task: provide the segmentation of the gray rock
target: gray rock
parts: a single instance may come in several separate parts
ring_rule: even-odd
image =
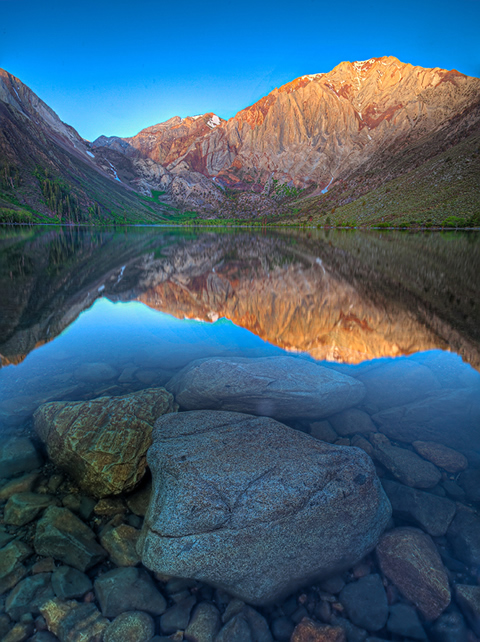
[[[309,432],[311,436],[322,441],[330,443],[334,443],[338,438],[337,434],[331,425],[329,421],[325,420],[316,422],[312,422],[309,427]]]
[[[416,610],[411,606],[404,604],[395,604],[390,607],[390,613],[387,624],[387,630],[394,634],[402,636],[404,638],[412,638],[418,640],[426,640],[427,638],[425,631],[418,617]]]
[[[23,492],[12,495],[7,502],[5,507],[4,520],[6,524],[10,524],[18,526],[22,526],[32,521],[49,506],[54,504],[58,504],[58,500],[50,495],[27,492]]]
[[[366,390],[364,404],[374,404],[381,410],[406,404],[422,398],[431,393],[437,391],[440,387],[438,380],[428,368],[409,359],[403,358],[398,358],[393,360],[389,359],[385,364],[366,372],[359,372],[356,377],[365,384]]]
[[[468,633],[464,619],[460,613],[454,611],[452,612],[442,614],[434,623],[430,631],[430,638],[435,642],[467,642],[468,638]]]
[[[185,630],[189,623],[191,612],[196,603],[196,597],[191,595],[168,609],[167,609],[160,619],[161,630],[168,635],[177,631],[178,630]]]
[[[88,576],[78,570],[68,566],[60,566],[52,573],[52,587],[57,597],[67,600],[72,599],[80,599],[93,587],[92,583]]]
[[[418,525],[432,536],[441,536],[445,534],[456,512],[456,504],[451,500],[411,488],[402,484],[388,480],[382,480],[382,484],[392,505],[393,515]]]
[[[385,436],[380,434],[375,434],[369,437],[374,447],[373,458],[377,460],[395,476],[400,481],[408,486],[425,489],[432,488],[438,484],[441,479],[441,473],[434,465],[426,461],[413,452],[406,449],[393,446]]]
[[[365,394],[364,386],[357,380],[303,359],[282,356],[259,358],[213,358],[194,361],[178,373],[165,385],[174,394],[177,402],[186,410],[209,409],[227,410],[273,417],[280,420],[298,417],[321,419],[359,403]]]
[[[359,434],[366,434],[378,431],[368,414],[355,408],[350,408],[330,417],[329,420],[335,430],[339,435],[344,436]]]
[[[104,633],[103,642],[148,642],[153,636],[155,632],[155,624],[153,618],[145,612],[139,611],[130,611],[118,615],[108,627]]]
[[[449,604],[451,599],[448,577],[436,547],[431,538],[423,532],[414,528],[407,527],[393,529],[382,536],[376,550],[379,563],[382,571],[395,585],[405,597],[416,605],[426,619],[434,620],[442,613]]]
[[[102,362],[88,362],[83,364],[75,370],[75,377],[80,380],[85,382],[94,383],[110,380],[118,376],[117,370],[110,365]]]
[[[480,461],[480,432],[477,427],[480,423],[480,397],[477,387],[459,390],[443,390],[406,405],[398,405],[375,414],[372,418],[380,430],[390,438],[411,443],[415,441],[432,441],[439,442],[464,454],[469,461]]]
[[[459,505],[455,516],[447,532],[447,537],[453,549],[455,557],[468,565],[480,565],[480,514],[477,512],[465,506]]]
[[[251,631],[249,626],[242,614],[238,614],[225,624],[215,638],[215,642],[253,642]]]
[[[272,636],[266,620],[259,612],[247,605],[242,611],[243,616],[249,625],[253,642],[273,642]]]
[[[154,433],[154,443],[148,454],[148,462],[153,475],[154,490],[139,544],[143,563],[154,571],[171,576],[195,578],[221,588],[245,601],[255,604],[271,602],[305,584],[346,569],[362,558],[374,546],[390,517],[390,505],[380,484],[371,461],[361,450],[332,446],[283,425],[270,418],[223,412],[197,411],[169,415],[157,421]]]
[[[0,594],[15,586],[27,573],[26,567],[21,563],[30,556],[33,552],[31,548],[19,540],[15,540],[0,549]]]
[[[58,638],[52,633],[48,632],[50,631],[45,631],[41,630],[43,631],[37,631],[30,639],[29,637],[29,642],[58,642]]]
[[[94,532],[77,517],[67,509],[51,506],[46,511],[42,518],[38,521],[34,541],[34,546],[37,554],[56,559],[83,572],[95,565],[106,557],[106,551],[97,543]]]
[[[469,501],[474,502],[480,502],[480,468],[470,468],[464,472],[459,476],[458,481],[460,485],[465,493]]]
[[[447,494],[454,500],[458,501],[462,501],[465,496],[465,492],[457,483],[449,479],[447,479],[442,482],[442,485]]]
[[[339,600],[344,606],[348,616],[353,623],[358,626],[373,632],[381,629],[385,625],[388,615],[388,606],[386,593],[381,578],[376,574],[371,574],[364,577],[354,582],[347,584],[340,593]]]
[[[39,407],[34,415],[34,428],[46,445],[50,459],[69,474],[85,492],[96,497],[104,497],[130,491],[140,482],[146,471],[145,454],[151,442],[151,431],[155,420],[164,413],[172,412],[176,409],[172,395],[162,388],[145,390],[120,397],[103,397],[83,402],[50,402]]]
[[[0,469],[2,477],[8,478],[20,473],[28,472],[41,466],[43,462],[41,457],[29,439],[24,437],[20,438],[15,437],[4,441],[0,441]]]
[[[14,620],[19,621],[24,614],[30,613],[37,616],[40,612],[40,607],[48,600],[54,597],[54,593],[51,584],[51,573],[39,573],[39,574],[28,577],[19,582],[9,595],[6,601],[5,609],[8,615]]]
[[[457,602],[470,625],[477,636],[480,636],[480,586],[465,585],[457,584],[455,588],[455,594]]]
[[[343,617],[333,616],[330,623],[334,626],[339,627],[344,630],[347,638],[347,642],[364,642],[367,637],[367,632],[366,630],[355,625],[349,620]]]
[[[275,639],[281,642],[289,642],[295,626],[291,619],[285,616],[281,616],[275,619],[274,619],[271,626],[273,635]]]
[[[108,572],[96,579],[94,585],[95,591],[102,613],[105,617],[114,618],[126,611],[139,610],[145,611],[154,616],[162,615],[166,609],[166,601],[147,572],[142,569],[127,567],[113,570]]]
[[[215,637],[219,631],[221,626],[221,620],[219,611],[213,604],[206,602],[202,602],[196,606],[184,635],[185,639],[191,642],[214,642]]]
[[[345,585],[345,581],[343,579],[341,575],[335,575],[328,578],[319,583],[319,588],[326,593],[337,594],[342,590]]]

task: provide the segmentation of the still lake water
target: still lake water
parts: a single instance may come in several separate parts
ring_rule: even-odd
[[[286,422],[291,427],[331,443],[362,448],[371,455],[393,505],[394,527],[413,526],[431,535],[448,571],[452,601],[442,617],[457,617],[458,637],[442,637],[446,624],[435,624],[418,610],[423,634],[432,639],[466,639],[480,633],[480,626],[471,613],[457,596],[455,585],[478,586],[480,572],[480,416],[480,234],[475,232],[421,233],[308,230],[304,232],[195,231],[167,228],[132,228],[109,230],[10,227],[0,231],[0,442],[26,435],[34,439],[31,416],[41,404],[51,401],[78,401],[119,396],[164,385],[193,360],[210,357],[289,357],[322,365],[362,382],[367,392],[355,409],[360,414],[305,417],[300,410]],[[302,600],[293,609],[280,603],[262,612],[276,640],[286,639],[302,615],[335,625],[344,608],[321,610],[317,604],[298,613]],[[432,484],[412,480],[398,451],[410,453],[434,463],[439,479]],[[403,630],[390,611],[388,622],[378,629],[350,618],[363,631],[388,639],[422,638]],[[443,497],[448,517],[432,526],[432,508],[413,507],[431,497]],[[457,465],[445,464],[420,441],[454,448]],[[6,543],[11,535],[33,539],[32,528],[0,524]],[[52,466],[48,462],[32,491],[45,492]],[[416,603],[400,590],[388,595],[390,605]],[[461,526],[451,527],[460,512],[469,511]],[[379,573],[375,556],[369,556],[370,573]],[[372,438],[372,430],[386,436],[387,446]],[[67,481],[56,490],[60,502],[67,493]],[[398,486],[423,493],[415,500]],[[26,560],[27,577],[37,556]],[[166,632],[156,620],[156,633]],[[358,579],[360,572],[347,577]]]

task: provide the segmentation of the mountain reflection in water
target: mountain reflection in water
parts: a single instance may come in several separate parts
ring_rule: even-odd
[[[479,233],[424,234],[309,231],[302,233],[199,232],[164,228],[109,230],[8,228],[0,234],[0,460],[0,591],[8,592],[4,607],[13,619],[38,610],[36,603],[22,605],[18,598],[40,583],[51,598],[50,576],[76,564],[62,538],[74,521],[88,531],[93,554],[81,568],[95,584],[88,607],[106,628],[115,613],[98,614],[102,582],[142,576],[167,596],[169,610],[155,621],[156,633],[171,634],[170,614],[181,604],[205,603],[225,616],[231,594],[257,606],[240,606],[215,640],[226,640],[235,618],[256,634],[247,639],[287,640],[296,625],[306,630],[328,623],[365,639],[369,633],[384,639],[441,639],[453,616],[464,639],[480,630],[474,612],[480,565],[480,252]],[[245,561],[268,580],[272,568],[295,593],[285,601],[283,588],[270,607],[225,577]],[[229,549],[236,561],[212,548],[206,564],[226,559],[225,575],[207,575],[195,555],[204,555],[211,532],[228,542],[231,532],[247,539]],[[180,413],[163,415],[151,446],[152,409],[162,396]],[[124,611],[143,610],[143,593],[119,587]],[[271,544],[276,563],[262,554],[264,544],[280,523],[289,546]],[[367,538],[357,558],[343,557],[341,545],[356,553],[357,522],[363,514]],[[165,575],[200,579],[174,595]],[[145,453],[150,446],[148,464],[153,472],[153,494],[148,472],[138,488],[129,471],[145,473]],[[15,576],[2,572],[2,560],[16,554]],[[321,574],[309,566],[326,552],[330,555]],[[143,450],[136,451],[135,431],[141,418]],[[115,474],[124,467],[130,485],[122,487]],[[305,532],[307,504],[317,520]],[[20,467],[6,472],[16,447]],[[61,607],[81,611],[86,605],[72,601]],[[141,561],[155,576],[140,568],[138,540],[142,545]],[[46,464],[40,468],[38,452],[47,453]],[[49,401],[88,402],[42,405]],[[335,572],[325,583],[311,584]],[[355,607],[366,596],[372,603]]]

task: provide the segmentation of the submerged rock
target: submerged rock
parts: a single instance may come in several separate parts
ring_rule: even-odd
[[[417,524],[432,536],[441,536],[445,534],[456,512],[456,504],[449,499],[414,489],[390,480],[383,480],[382,484],[389,498],[395,516]]]
[[[305,617],[301,621],[295,628],[292,634],[290,642],[346,642],[347,638],[344,629],[338,626],[332,626],[315,622],[310,619]]]
[[[54,597],[54,592],[51,583],[51,573],[40,573],[23,579],[19,584],[17,584],[6,600],[5,609],[7,614],[14,620],[19,621],[23,615],[29,613],[36,615],[40,614],[40,607],[48,600]]]
[[[211,409],[244,412],[256,415],[269,416],[281,420],[297,417],[321,419],[355,405],[361,401],[365,394],[365,389],[362,383],[350,377],[303,359],[282,356],[258,358],[212,358],[193,361],[173,377],[165,386],[175,395],[176,401],[186,410]]]
[[[56,559],[83,572],[104,559],[107,555],[106,551],[98,544],[92,530],[66,508],[50,507],[38,522],[34,542],[34,546],[37,554]]]
[[[0,594],[15,586],[27,573],[26,567],[21,563],[30,556],[33,552],[29,546],[20,540],[15,540],[0,549]]]
[[[480,432],[477,428],[480,424],[480,397],[478,393],[478,387],[471,388],[439,391],[406,405],[398,405],[375,414],[372,418],[380,430],[390,438],[408,442],[421,441],[432,441],[441,443],[464,454],[470,460],[480,462]]]
[[[154,616],[162,615],[167,607],[166,600],[156,587],[149,574],[144,569],[130,568],[114,569],[97,578],[94,583],[95,593],[104,616],[111,618],[116,617],[125,611],[142,610],[147,612]]]
[[[427,441],[415,441],[412,445],[421,456],[430,461],[437,466],[451,473],[456,473],[467,468],[468,462],[465,456],[453,449],[438,443]]]
[[[315,579],[328,576],[352,566],[374,547],[390,517],[391,509],[369,457],[362,450],[329,445],[288,427],[272,419],[228,412],[194,411],[167,416],[157,420],[148,460],[152,472],[154,488],[139,544],[143,563],[149,568],[163,574],[196,579],[209,583],[253,604],[268,603]]]
[[[434,620],[442,613],[449,604],[451,598],[448,579],[445,569],[434,543],[430,537],[418,529],[406,527],[392,530],[385,534],[381,539],[376,549],[380,566],[383,572],[398,588],[405,597],[416,605],[426,619]]]
[[[480,586],[465,585],[457,584],[455,588],[455,593],[457,601],[463,613],[477,636],[480,636]]]
[[[66,602],[56,598],[43,604],[40,610],[46,621],[49,630],[62,642],[102,642],[104,634],[110,623],[106,618],[102,617],[96,606],[91,603],[84,603],[80,604],[74,600]]]
[[[118,615],[109,626],[104,635],[103,642],[147,642],[154,636],[155,630],[155,623],[152,617],[146,613],[141,611],[130,611]]]
[[[355,582],[347,584],[342,590],[339,597],[340,602],[344,605],[349,618],[356,625],[371,631],[378,631],[385,625],[388,615],[388,607],[387,598],[380,575],[372,574],[364,577]]]
[[[5,511],[4,520],[6,524],[10,524],[18,526],[22,526],[32,521],[46,508],[53,504],[59,504],[58,500],[50,495],[27,492],[13,494],[9,499],[5,507]]]
[[[86,492],[99,498],[132,490],[144,476],[146,468],[146,452],[151,442],[151,432],[155,420],[162,415],[176,410],[172,395],[162,388],[145,390],[120,397],[103,397],[83,402],[53,402],[42,405],[34,414],[34,428],[46,444],[49,456],[55,463],[66,470],[69,474]]]
[[[381,434],[374,434],[369,438],[374,447],[373,458],[377,460],[405,485],[413,487],[425,489],[432,488],[438,484],[441,479],[441,473],[433,464],[423,459],[413,452],[404,448],[393,446],[385,435]]]
[[[2,477],[8,478],[20,473],[28,472],[42,466],[42,459],[32,443],[28,438],[18,438],[14,437],[4,441],[0,441],[0,473]]]

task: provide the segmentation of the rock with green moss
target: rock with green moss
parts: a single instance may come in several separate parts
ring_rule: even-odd
[[[162,388],[152,388],[120,397],[104,397],[82,402],[53,402],[41,405],[34,415],[35,430],[46,444],[48,453],[53,462],[67,471],[84,491],[97,497],[120,494],[131,490],[139,483],[146,471],[146,452],[151,443],[151,433],[155,420],[162,415],[177,411],[172,395]]]

